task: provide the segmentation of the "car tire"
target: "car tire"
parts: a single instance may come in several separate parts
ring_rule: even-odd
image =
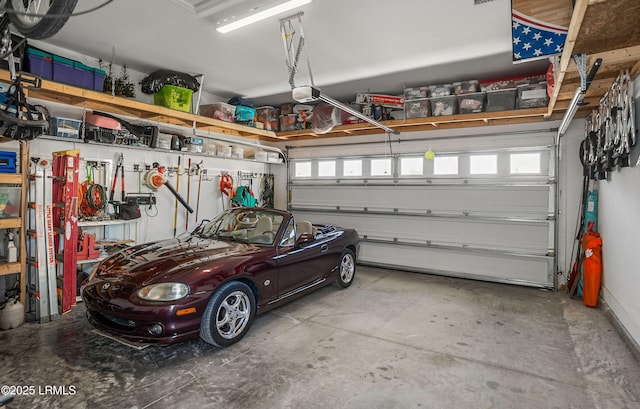
[[[256,303],[254,294],[247,284],[237,281],[231,281],[220,286],[210,299],[201,319],[200,336],[203,341],[218,347],[227,347],[239,341],[249,330],[256,312]]]
[[[356,259],[354,254],[350,249],[346,249],[342,252],[338,268],[336,280],[334,283],[336,287],[342,288],[346,288],[350,286],[355,276],[356,268]]]

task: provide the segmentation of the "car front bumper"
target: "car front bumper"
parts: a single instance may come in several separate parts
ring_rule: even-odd
[[[83,286],[82,297],[86,306],[88,319],[94,327],[111,335],[136,343],[169,344],[198,338],[202,314],[208,302],[209,294],[203,293],[191,294],[183,299],[171,302],[147,302],[138,304],[131,301],[129,297],[115,295],[111,292],[102,290],[102,286],[106,282],[99,280]],[[178,311],[195,308],[193,313],[178,315]]]

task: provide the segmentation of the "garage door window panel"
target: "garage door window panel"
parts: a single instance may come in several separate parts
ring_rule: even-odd
[[[400,172],[401,176],[422,176],[424,173],[424,160],[422,156],[418,157],[404,157],[400,159]]]
[[[308,162],[296,162],[294,166],[295,170],[294,176],[297,178],[310,178],[312,175],[312,164],[309,160]]]
[[[541,174],[541,157],[540,153],[515,153],[510,155],[510,174]]]
[[[318,162],[318,177],[335,177],[336,175],[336,161],[334,160],[324,160]]]
[[[470,161],[470,175],[496,175],[498,170],[498,157],[494,153],[489,155],[471,155],[469,159]]]
[[[458,164],[458,156],[437,156],[434,158],[433,165],[434,165],[433,172],[435,176],[451,176],[458,175],[459,171]]]
[[[362,176],[362,160],[358,159],[359,160],[345,160],[343,163],[343,176],[350,177],[357,177]]]
[[[370,172],[371,176],[386,177],[392,177],[392,162],[391,158],[384,158],[382,159],[371,159],[370,164]]]

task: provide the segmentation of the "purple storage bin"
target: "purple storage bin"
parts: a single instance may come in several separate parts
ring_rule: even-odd
[[[25,55],[26,57],[26,70],[41,77],[41,78],[49,80],[53,79],[53,57],[51,54],[32,48],[27,48]]]
[[[74,85],[76,85],[76,71],[73,64],[73,61],[62,57],[57,56],[53,56],[53,81]]]
[[[106,72],[100,69],[94,68],[93,71],[93,85],[92,89],[96,91],[103,92],[104,88],[104,81],[106,77]]]
[[[73,61],[75,74],[74,84],[80,87],[89,89],[93,89],[94,83],[93,72],[92,68],[78,62]]]

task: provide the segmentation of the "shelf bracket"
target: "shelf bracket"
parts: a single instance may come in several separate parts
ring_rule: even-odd
[[[587,87],[587,77],[586,66],[587,58],[586,53],[582,52],[584,53],[572,55],[580,75],[581,81],[581,91],[586,93]]]

